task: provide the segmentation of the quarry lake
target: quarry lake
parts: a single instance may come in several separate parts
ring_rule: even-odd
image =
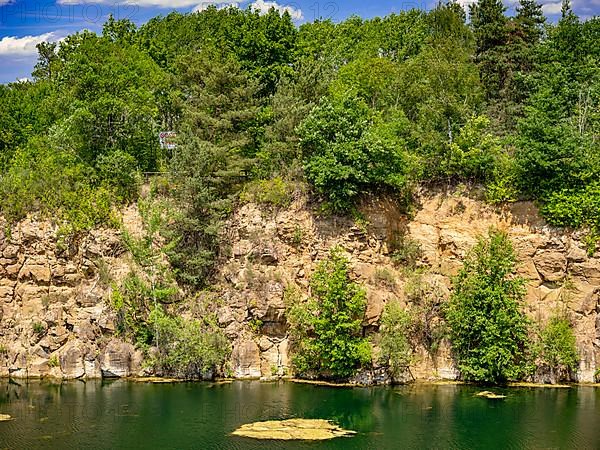
[[[397,387],[335,388],[286,382],[269,383],[251,382],[155,384],[118,381],[69,382],[60,384],[40,381],[30,382],[1,380],[0,413],[10,415],[12,420],[0,422],[0,448],[19,449],[262,449],[322,449],[481,448],[600,448],[600,389],[589,387],[573,387],[566,389],[526,388],[491,389],[494,393],[507,396],[502,399],[489,399],[475,396],[483,389],[471,386],[449,385],[416,385]],[[291,418],[328,419],[345,429],[358,432],[353,436],[321,441],[256,440],[231,435],[239,427],[250,422]]]

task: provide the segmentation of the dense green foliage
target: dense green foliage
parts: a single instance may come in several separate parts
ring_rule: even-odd
[[[577,368],[579,358],[576,346],[576,340],[571,323],[568,319],[562,315],[555,314],[541,330],[539,334],[539,355],[538,370],[549,372],[551,381],[562,380],[570,381],[574,372]]]
[[[515,276],[515,257],[512,246],[506,234],[496,230],[490,230],[489,236],[480,240],[467,257],[463,267],[453,282],[454,290],[445,311],[445,317],[449,327],[452,346],[462,377],[470,381],[495,383],[521,379],[527,373],[530,355],[528,330],[529,322],[521,309],[525,293],[524,280]]]
[[[158,374],[190,379],[211,377],[224,370],[223,366],[231,350],[229,342],[217,325],[214,311],[207,307],[195,297],[185,299],[176,283],[171,265],[167,263],[165,252],[169,251],[169,246],[160,246],[156,244],[165,219],[165,209],[151,198],[138,201],[144,225],[142,236],[134,237],[124,231],[123,240],[133,258],[136,270],[132,271],[118,283],[111,280],[108,274],[104,274],[104,283],[110,283],[112,288],[111,305],[116,315],[116,331],[119,336],[133,342],[146,352],[146,364]],[[185,303],[194,310],[201,309],[197,315],[202,319],[180,316],[178,308]]]
[[[400,189],[406,185],[404,157],[400,146],[392,140],[387,140],[371,122],[369,109],[362,99],[347,97],[334,102],[327,101],[315,108],[300,126],[299,131],[302,151],[306,159],[305,169],[307,178],[315,187],[317,192],[327,195],[335,209],[349,209],[351,202],[358,194],[368,192],[383,186]]]
[[[345,379],[352,376],[361,366],[371,361],[370,343],[362,334],[362,323],[366,308],[366,293],[358,284],[350,281],[348,261],[337,247],[331,250],[329,258],[321,262],[311,279],[312,297],[305,302],[299,302],[295,298],[288,306],[288,318],[294,343],[294,353],[293,362],[298,373],[304,376],[314,376],[335,379]]]
[[[149,317],[149,324],[154,333],[156,348],[156,352],[150,357],[150,363],[157,372],[166,375],[189,379],[200,378],[213,378],[215,370],[221,370],[231,350],[230,342],[225,335],[214,322],[191,319],[166,314],[161,307],[154,308]]]
[[[398,302],[389,302],[385,307],[381,319],[381,335],[380,346],[383,359],[388,365],[390,374],[396,379],[398,379],[405,374],[413,360],[413,351],[409,338],[411,331],[412,319],[409,313],[401,307]]]
[[[536,0],[519,0],[514,17],[509,17],[501,0],[481,0],[465,10],[455,1],[443,2],[430,11],[411,10],[368,20],[353,16],[340,23],[317,21],[296,27],[288,13],[210,7],[200,13],[172,13],[139,26],[109,17],[100,36],[84,30],[56,44],[41,43],[32,81],[0,85],[0,207],[3,214],[14,221],[29,213],[41,213],[65,224],[65,232],[78,232],[101,224],[114,225],[112,208],[136,198],[142,172],[165,172],[163,190],[176,210],[161,232],[169,243],[168,256],[179,280],[198,288],[207,285],[219,252],[219,227],[243,194],[281,207],[289,196],[287,186],[307,181],[318,198],[337,211],[350,211],[363,193],[389,192],[408,202],[416,185],[430,183],[482,185],[490,202],[536,199],[550,224],[588,228],[592,252],[600,230],[598,175],[600,171],[600,121],[599,18],[579,20],[566,1],[558,24],[547,23]],[[159,149],[157,134],[163,130],[176,130],[179,144],[175,151]],[[282,180],[272,197],[257,192],[272,179]]]

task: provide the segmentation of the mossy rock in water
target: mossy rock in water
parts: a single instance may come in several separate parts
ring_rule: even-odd
[[[243,425],[232,433],[233,435],[257,439],[286,440],[327,440],[356,434],[356,432],[343,429],[327,420],[317,419],[287,419],[289,420],[259,422]]]
[[[484,397],[490,399],[503,399],[507,397],[504,395],[496,394],[492,392],[488,391],[484,391],[477,394],[475,395],[479,397]]]
[[[0,414],[0,422],[12,420],[12,417],[10,415],[6,414]]]

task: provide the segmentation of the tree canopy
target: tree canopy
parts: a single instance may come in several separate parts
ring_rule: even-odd
[[[412,10],[366,20],[355,16],[338,23],[323,19],[297,27],[288,13],[210,7],[202,12],[155,17],[138,28],[131,21],[109,18],[100,36],[85,30],[56,43],[41,43],[32,81],[0,85],[0,184],[2,213],[14,221],[31,212],[49,215],[75,231],[112,222],[111,207],[135,199],[140,172],[165,172],[179,215],[170,223],[171,257],[183,280],[202,285],[217,254],[219,224],[234,206],[248,182],[256,186],[273,178],[287,182],[308,181],[316,198],[338,212],[349,212],[363,194],[382,191],[408,199],[417,184],[481,184],[490,201],[536,200],[550,224],[588,228],[591,249],[600,230],[598,175],[600,171],[600,81],[599,18],[579,20],[566,1],[558,23],[546,22],[539,1],[521,0],[511,17],[500,0],[480,0],[465,11],[456,1],[441,2],[431,11]],[[179,143],[176,151],[159,148],[158,132],[177,131]]]

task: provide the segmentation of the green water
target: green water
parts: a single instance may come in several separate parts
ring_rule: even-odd
[[[0,413],[10,414],[15,420],[0,423],[0,448],[21,449],[51,448],[56,449],[305,449],[322,449],[485,448],[600,448],[600,389],[582,387],[567,389],[517,389],[495,390],[508,396],[503,400],[490,400],[473,396],[481,389],[462,386],[412,386],[393,388],[334,388],[286,383],[235,382],[230,384],[198,384],[188,383],[171,385],[139,384],[121,381],[53,384],[41,382],[19,383],[0,381]],[[359,432],[356,436],[325,442],[302,442],[260,441],[230,436],[231,432],[242,424],[260,420],[292,418],[293,417],[331,419],[343,427]]]

